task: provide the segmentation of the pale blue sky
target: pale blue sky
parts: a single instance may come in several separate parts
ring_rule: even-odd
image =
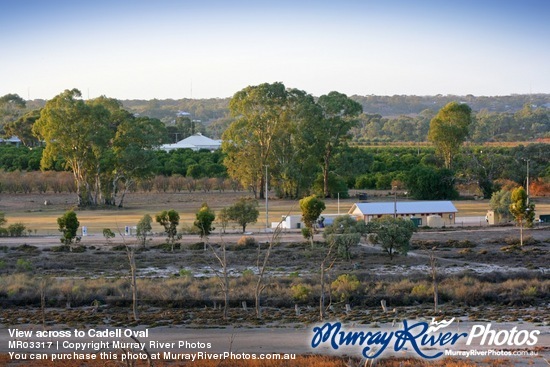
[[[180,0],[134,1],[98,0],[94,1],[56,0],[0,1],[0,95],[16,93],[25,98],[50,98],[66,89],[77,88],[91,98],[101,95],[122,99],[229,97],[242,88],[264,82],[282,81],[286,86],[302,89],[317,96],[336,90],[351,95],[392,95],[396,94],[425,95],[445,94],[502,95],[517,93],[550,93],[550,0],[497,1],[493,0],[433,1],[426,0],[352,1],[184,1]]]

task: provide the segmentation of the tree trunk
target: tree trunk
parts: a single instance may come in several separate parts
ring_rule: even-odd
[[[520,222],[520,246],[523,247],[523,217]]]
[[[320,288],[321,286],[320,303],[319,305],[320,309],[320,320],[323,321],[325,316],[325,288],[324,290],[325,284],[325,265],[324,260],[321,265],[321,271]]]
[[[137,286],[136,271],[135,254],[133,250],[126,246],[127,255],[130,267],[131,275],[132,302],[132,311],[135,322],[139,320],[138,315],[137,307],[138,297]]]

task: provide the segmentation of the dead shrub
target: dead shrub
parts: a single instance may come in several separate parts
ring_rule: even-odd
[[[258,242],[257,241],[254,237],[248,236],[243,236],[238,240],[237,244],[236,249],[239,250],[250,248],[254,248],[258,246]]]

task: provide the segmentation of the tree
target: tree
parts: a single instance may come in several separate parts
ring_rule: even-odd
[[[516,221],[520,227],[520,245],[523,246],[523,231],[524,221],[526,221],[528,227],[532,227],[534,219],[535,211],[535,207],[533,203],[528,203],[528,198],[525,189],[522,187],[518,187],[512,191],[510,199],[511,203],[509,207],[510,212],[514,217]]]
[[[321,108],[316,104],[314,97],[301,90],[292,89],[288,91],[288,105],[286,109],[289,116],[284,122],[283,128],[284,132],[277,140],[273,147],[273,156],[277,158],[271,161],[269,169],[271,176],[270,184],[274,187],[278,197],[296,198],[303,197],[303,193],[311,192],[311,185],[320,170],[318,159],[320,155],[320,149],[315,138],[311,131],[322,118]]]
[[[6,224],[7,222],[6,217],[5,219],[5,214],[4,212],[0,212],[0,228]]]
[[[510,209],[511,199],[511,192],[507,190],[502,189],[492,194],[489,205],[492,210],[503,220],[508,220],[511,215]]]
[[[125,116],[126,111],[117,111],[117,114],[122,115],[121,122],[117,127],[116,133],[113,142],[112,150],[113,158],[111,170],[106,177],[111,181],[109,186],[110,192],[106,195],[110,204],[122,207],[126,193],[135,185],[137,181],[147,179],[152,177],[158,165],[157,155],[154,148],[162,145],[165,128],[163,123],[159,120],[146,117],[141,117]],[[119,190],[119,186],[122,186],[122,193],[118,196]]]
[[[104,97],[83,101],[79,89],[67,90],[48,101],[40,113],[40,118],[33,124],[33,134],[46,142],[41,161],[42,170],[51,168],[60,157],[72,172],[77,186],[78,205],[84,207],[102,204],[122,206],[125,193],[137,179],[147,178],[153,171],[156,165],[156,154],[151,149],[161,144],[164,133],[164,126],[159,120],[135,116],[122,108],[122,104],[117,100]],[[119,188],[122,184],[123,193],[117,202]]]
[[[266,83],[256,86],[249,86],[236,93],[230,101],[229,106],[232,116],[238,117],[223,134],[222,150],[226,155],[224,162],[230,177],[238,179],[243,187],[251,187],[256,197],[264,198],[263,188],[265,184],[265,166],[270,164],[273,156],[273,148],[277,139],[285,133],[283,129],[284,123],[290,116],[287,110],[288,102],[288,94],[284,84],[278,82],[271,84]]]
[[[359,244],[362,236],[366,231],[366,227],[364,221],[358,221],[354,218],[348,215],[344,215],[336,218],[333,223],[325,228],[323,235],[329,244],[334,244],[339,256],[347,260],[351,259],[351,248]]]
[[[222,228],[222,232],[225,234],[226,229],[229,221],[230,221],[229,211],[228,208],[222,208],[218,214],[217,216],[217,220],[219,224],[220,224]]]
[[[343,141],[349,138],[348,134],[351,128],[357,124],[356,118],[362,113],[362,105],[350,99],[344,94],[334,91],[326,95],[321,96],[316,103],[321,107],[322,115],[322,119],[313,126],[311,132],[317,144],[321,151],[319,156],[323,173],[324,191],[325,198],[330,196],[328,183],[329,177],[330,162]]]
[[[104,228],[102,233],[107,242],[109,243],[110,239],[115,237],[115,233],[111,230],[108,228]]]
[[[5,136],[17,136],[21,140],[22,144],[28,147],[38,145],[39,142],[37,138],[33,135],[32,130],[33,125],[40,116],[40,110],[34,110],[27,113],[23,116],[14,121],[8,123],[4,126]]]
[[[180,217],[178,212],[172,209],[173,210],[163,211],[155,216],[155,221],[164,227],[166,233],[168,238],[167,239],[168,243],[171,244],[171,250],[173,253],[174,249],[175,242],[177,235],[177,226],[179,225],[179,221]]]
[[[109,117],[106,109],[99,106],[92,107],[81,99],[81,93],[76,89],[68,90],[48,101],[42,110],[40,117],[33,126],[33,133],[45,141],[46,147],[43,152],[41,164],[44,169],[51,167],[55,159],[60,156],[65,160],[67,166],[73,173],[77,186],[78,206],[97,205],[98,194],[97,190],[100,186],[98,173],[101,173],[101,161],[105,152],[105,145],[114,137],[109,128]]]
[[[380,244],[384,251],[387,252],[392,261],[394,256],[397,253],[406,255],[410,247],[410,240],[416,229],[412,221],[408,219],[396,218],[386,216],[380,219],[375,219],[366,225],[369,237],[373,243]]]
[[[430,122],[430,128],[428,134],[428,140],[434,144],[438,153],[442,156],[444,160],[445,168],[451,169],[454,155],[458,153],[460,147],[468,135],[470,126],[472,122],[471,109],[468,105],[455,102],[451,102],[444,106]]]
[[[66,212],[63,216],[59,217],[57,220],[59,231],[62,232],[61,242],[66,245],[71,245],[73,241],[76,238],[78,229],[80,224],[78,220],[75,212],[71,210]]]
[[[8,123],[12,122],[16,120],[21,116],[24,111],[26,104],[25,100],[16,94],[6,94],[0,98],[0,127]]]
[[[147,241],[147,235],[151,232],[152,228],[152,218],[149,214],[145,214],[140,220],[137,224],[137,237],[143,247],[145,245]]]
[[[418,165],[410,170],[405,179],[407,187],[410,193],[410,196],[416,199],[425,200],[458,199],[458,193],[454,187],[454,175],[452,171],[445,169],[439,169],[432,167],[422,165]]]
[[[257,200],[246,198],[241,198],[234,204],[228,208],[228,213],[231,220],[236,222],[241,225],[244,233],[248,224],[256,222],[259,216],[258,204]]]
[[[211,232],[215,229],[212,225],[215,219],[215,214],[209,207],[207,203],[203,203],[199,210],[196,214],[196,219],[193,225],[198,228],[200,232],[201,240],[209,236]]]
[[[318,219],[321,214],[326,207],[324,201],[313,195],[302,199],[299,202],[302,213],[302,219],[307,229],[309,229],[309,236],[308,238],[313,246],[314,227],[313,226]]]

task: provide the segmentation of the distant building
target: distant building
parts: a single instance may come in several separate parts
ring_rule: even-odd
[[[428,225],[428,217],[441,216],[442,224],[447,225],[455,224],[455,218],[458,211],[451,201],[398,201],[396,202],[382,202],[360,203],[355,203],[348,212],[349,215],[357,218],[357,220],[363,220],[367,223],[373,219],[385,216],[391,216],[395,215],[399,218],[415,218],[419,225]]]
[[[12,138],[6,139],[0,138],[0,144],[2,144],[20,146],[22,142],[21,141],[18,137],[14,136],[10,137]]]
[[[166,144],[161,146],[160,149],[167,151],[178,149],[191,149],[197,151],[201,149],[205,149],[213,151],[219,149],[221,146],[221,140],[216,140],[209,138],[205,136],[200,133],[196,133],[176,143],[172,144]]]

